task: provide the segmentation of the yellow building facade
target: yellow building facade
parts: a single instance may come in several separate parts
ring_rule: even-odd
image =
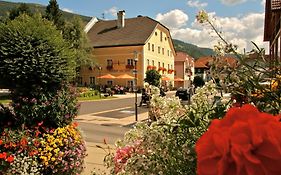
[[[148,69],[156,69],[164,77],[168,77],[171,81],[174,77],[174,61],[175,53],[169,29],[158,22],[148,17],[141,17],[125,19],[124,16],[124,11],[118,12],[118,19],[109,21],[99,21],[90,28],[88,32],[88,36],[92,43],[93,47],[93,54],[96,61],[96,66],[92,67],[82,67],[80,73],[79,84],[90,86],[93,85],[118,85],[126,87],[133,87],[135,77],[137,77],[137,86],[142,87],[144,83],[145,74]],[[130,76],[126,78],[98,78],[108,74],[110,74],[116,77],[126,74]],[[135,75],[135,63],[137,64],[136,68],[137,72]]]

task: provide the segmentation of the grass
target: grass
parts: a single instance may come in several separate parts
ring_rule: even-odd
[[[86,101],[95,100],[106,99],[117,98],[112,96],[106,97],[105,98],[102,94],[101,98],[100,98],[99,94],[98,96],[83,97],[78,97],[78,101]]]
[[[102,94],[101,99],[99,95],[95,96],[85,97],[78,97],[78,101],[86,101],[97,100],[106,99],[117,98],[112,96],[106,97],[105,98]],[[11,102],[10,97],[8,96],[0,96],[0,103],[5,104],[6,104],[10,102]]]
[[[5,96],[0,96],[0,103],[5,104],[11,102],[10,97],[7,95],[3,95]]]

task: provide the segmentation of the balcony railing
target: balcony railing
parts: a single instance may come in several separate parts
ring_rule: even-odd
[[[126,65],[126,69],[134,69],[134,65]]]
[[[112,70],[113,69],[113,65],[109,65],[105,68],[108,70]]]

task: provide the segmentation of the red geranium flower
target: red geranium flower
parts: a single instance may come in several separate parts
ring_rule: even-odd
[[[0,145],[4,144],[3,143],[3,142],[0,138]]]
[[[197,161],[197,173],[200,175],[281,175],[281,123],[279,122],[279,118],[266,113],[261,113],[253,105],[245,105],[240,108],[236,107],[230,109],[222,120],[214,120],[211,124],[209,128],[196,143]]]
[[[7,157],[6,161],[10,163],[14,161],[14,157],[11,155],[8,157]]]
[[[5,152],[1,153],[0,154],[0,159],[6,159],[7,153]]]

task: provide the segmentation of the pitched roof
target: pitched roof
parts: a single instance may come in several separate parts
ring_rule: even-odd
[[[210,56],[205,56],[207,57],[201,57],[197,60],[195,62],[195,68],[209,68],[210,64],[214,61],[214,58]],[[237,62],[238,61],[234,58],[230,57],[223,57],[219,59],[223,59],[223,61],[227,63],[229,66],[234,67],[236,66]]]
[[[141,16],[139,17],[133,18],[129,18],[125,19],[125,26],[122,28],[117,28],[117,20],[110,20],[106,21],[102,20],[98,21],[89,31],[88,33],[87,33],[93,47],[104,47],[117,46],[140,45],[144,45],[158,24],[159,25],[160,25],[166,29],[169,34],[169,30],[164,26],[158,22],[148,17],[145,17]]]
[[[195,68],[208,68],[208,66],[209,68],[208,63],[213,61],[213,57],[209,56],[205,56],[207,57],[201,57],[195,61]]]
[[[175,61],[180,61],[181,62],[186,61],[190,62],[194,60],[192,57],[187,54],[183,52],[176,52]]]

